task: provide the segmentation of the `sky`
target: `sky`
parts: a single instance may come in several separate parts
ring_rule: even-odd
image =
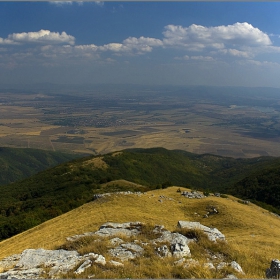
[[[140,2],[118,1],[108,2],[0,2],[0,84],[39,83],[80,84],[131,84],[154,85],[199,85],[267,87],[280,87],[280,2],[152,2],[146,1]]]

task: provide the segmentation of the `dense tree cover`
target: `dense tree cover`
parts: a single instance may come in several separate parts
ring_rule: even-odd
[[[60,152],[39,150],[40,149],[22,148],[18,148],[0,147],[0,185],[4,185],[26,178],[30,177],[38,172],[78,157],[81,157],[81,155],[73,154],[69,154]]]
[[[198,155],[178,150],[171,151],[161,148],[151,149],[130,149],[117,154],[113,153],[101,156],[106,164],[107,168],[96,167],[92,162],[93,156],[85,158],[76,159],[44,171],[24,180],[0,187],[0,239],[7,238],[77,207],[94,199],[94,194],[100,193],[129,190],[134,191],[146,191],[150,189],[163,188],[173,185],[208,191],[231,192],[237,188],[237,182],[241,182],[249,174],[259,174],[265,168],[275,168],[280,165],[280,158],[264,157],[252,159],[236,159],[206,154]],[[108,185],[103,184],[118,179],[123,179],[146,186],[131,185],[127,186],[115,184]],[[273,192],[276,198],[279,190],[277,183],[278,177],[276,177],[268,192]],[[264,201],[261,195],[251,198],[269,203],[269,199]],[[246,197],[240,190],[239,197]]]
[[[279,214],[280,214],[280,165],[272,168],[266,168],[258,172],[254,172],[240,181],[235,184],[231,191],[235,195],[253,201],[261,206]]]

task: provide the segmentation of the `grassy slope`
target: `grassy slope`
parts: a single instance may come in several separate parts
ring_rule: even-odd
[[[225,198],[211,197],[203,199],[188,199],[181,196],[177,191],[178,187],[172,187],[170,188],[150,191],[141,196],[130,195],[124,196],[115,196],[93,201],[20,234],[4,241],[0,242],[0,259],[12,254],[18,253],[27,248],[37,248],[54,249],[59,247],[65,242],[65,238],[72,235],[79,234],[90,231],[96,231],[101,224],[109,221],[118,222],[139,221],[152,224],[161,224],[165,225],[167,229],[172,230],[175,228],[178,220],[183,220],[198,221],[207,226],[215,227],[225,234],[227,240],[233,251],[237,261],[246,273],[246,278],[263,278],[265,270],[269,265],[271,260],[279,255],[280,237],[280,219],[274,216],[265,210],[253,204],[247,205],[238,203],[234,197]],[[206,213],[206,207],[212,205],[219,209],[220,214],[211,216],[208,219],[201,216]],[[163,199],[163,202],[159,202],[160,194],[175,200]]]
[[[38,172],[57,165],[75,158],[78,156],[74,154],[68,154],[59,152],[47,151],[35,149],[12,148],[4,147],[0,147],[0,166],[1,170],[0,177],[0,185],[8,184],[31,176]]]
[[[95,193],[100,193],[125,190],[140,191],[145,191],[172,184],[182,186],[186,186],[198,189],[206,189],[222,191],[226,189],[230,191],[234,184],[245,177],[250,172],[259,170],[265,166],[279,165],[279,158],[235,159],[209,155],[197,155],[182,151],[171,151],[161,148],[151,149],[134,149],[97,157],[91,157],[75,160],[45,171],[22,181],[5,186],[0,186],[0,215],[0,239],[7,238],[59,215],[92,200]],[[122,179],[136,183],[136,185],[116,184],[103,185],[107,182]]]

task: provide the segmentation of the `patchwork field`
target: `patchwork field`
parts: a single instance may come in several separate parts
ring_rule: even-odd
[[[208,153],[234,157],[280,156],[280,148],[278,144],[280,137],[280,121],[279,101],[277,95],[267,89],[249,89],[244,93],[238,88],[159,88],[152,91],[145,88],[135,90],[118,88],[113,90],[103,89],[87,91],[47,90],[43,93],[38,91],[17,93],[1,90],[0,95],[0,146],[38,148],[49,150],[73,151],[78,153],[101,154],[133,147],[147,148],[160,146],[169,149],[180,149],[196,153]]]

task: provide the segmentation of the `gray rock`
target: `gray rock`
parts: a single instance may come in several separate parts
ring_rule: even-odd
[[[182,258],[174,262],[174,265],[180,266],[184,264],[186,260],[185,258]]]
[[[217,270],[220,270],[226,267],[227,265],[228,267],[228,263],[224,262],[220,262],[217,266]]]
[[[230,274],[226,276],[227,277],[223,279],[238,279],[234,274]]]
[[[198,222],[180,221],[178,221],[178,225],[176,225],[180,228],[197,229],[198,229],[202,230],[205,234],[206,233],[209,239],[210,240],[215,242],[217,239],[220,240],[225,241],[225,237],[218,229],[214,228],[210,228],[201,224]]]
[[[98,231],[95,232],[95,234],[103,237],[106,236],[112,236],[121,235],[130,236],[139,234],[141,230],[142,225],[144,225],[140,222],[131,222],[120,224],[122,223],[114,223],[108,222],[110,223],[106,223],[101,226]]]
[[[173,256],[181,258],[182,257],[190,257],[191,255],[190,250],[188,246],[188,243],[192,241],[191,240],[184,236],[178,233],[172,233],[169,231],[164,231],[162,234],[162,236],[158,238],[153,241],[155,244],[160,243],[166,243],[166,242],[170,243],[170,249]]]
[[[110,243],[113,245],[118,245],[124,242],[123,240],[117,237],[112,239],[111,238]]]
[[[211,269],[216,269],[213,263],[209,262],[208,263],[204,263],[204,265],[202,265],[206,268]]]
[[[187,191],[185,191],[181,193],[181,195],[187,198],[195,198],[199,199],[204,198],[206,197],[201,193],[197,191],[193,191],[189,192]]]
[[[95,263],[103,265],[106,265],[106,261],[104,256],[100,255],[98,255],[98,256],[94,262]]]
[[[88,259],[89,260],[87,260],[73,273],[78,274],[84,273],[83,272],[87,269],[85,268],[89,268],[91,266],[92,262],[92,261]]]
[[[93,236],[96,234],[93,232],[87,232],[82,234],[71,236],[72,237],[67,237],[66,240],[69,241],[75,241],[81,238],[86,237]]]
[[[78,252],[75,251],[57,250],[31,249],[27,249],[22,252],[20,259],[14,268],[29,269],[43,265],[48,267],[52,267],[51,270],[54,270],[59,268],[63,271],[67,271],[71,268],[74,267],[81,258]]]
[[[279,279],[280,277],[280,261],[277,259],[273,259],[271,262],[270,269],[269,267],[266,271],[266,278],[274,278]]]
[[[157,254],[162,257],[168,257],[172,256],[172,255],[167,246],[168,245],[162,245],[164,246],[157,247],[156,250]]]
[[[88,259],[95,259],[100,255],[93,253],[89,253],[84,255],[83,254],[83,258]]]
[[[10,270],[6,272],[2,273],[0,273],[0,279],[41,279],[45,278],[40,275],[44,272],[43,268],[29,268],[31,269],[19,270]]]
[[[1,260],[0,263],[0,271],[6,270],[15,266],[18,261],[19,261],[21,254],[17,254],[10,256]]]
[[[239,273],[244,274],[244,273],[241,267],[236,261],[232,261],[230,264],[233,269],[235,270]]]
[[[143,224],[140,222],[117,223],[116,223],[109,222],[104,224],[100,227],[98,231],[94,232],[89,232],[78,235],[71,236],[66,238],[67,241],[75,241],[81,238],[91,236],[97,236],[95,235],[102,237],[112,236],[121,235],[130,236],[139,234],[141,230],[141,228]]]
[[[124,260],[134,259],[142,254],[144,250],[142,247],[136,244],[130,243],[124,243],[126,244],[121,244],[121,245],[115,248],[109,250],[109,253],[114,257]]]
[[[109,263],[117,267],[123,267],[124,265],[125,264],[116,261],[110,260]]]
[[[83,264],[78,268],[77,273],[82,273],[83,269],[84,269],[91,263],[91,259],[103,260],[105,258],[100,255],[92,253],[82,256],[76,251],[56,250],[34,249],[26,249],[18,256],[13,256],[9,258],[14,262],[14,259],[18,259],[16,263],[14,263],[13,267],[4,273],[0,273],[0,278],[8,279],[12,278],[21,279],[27,278],[36,279],[42,278],[41,275],[44,271],[44,268],[48,268],[48,276],[54,279],[57,275],[66,273],[73,270],[79,263],[83,262]],[[5,261],[7,261],[7,257]]]
[[[155,225],[154,230],[153,228],[153,233],[157,234],[161,234],[162,232],[167,231],[163,225]]]

